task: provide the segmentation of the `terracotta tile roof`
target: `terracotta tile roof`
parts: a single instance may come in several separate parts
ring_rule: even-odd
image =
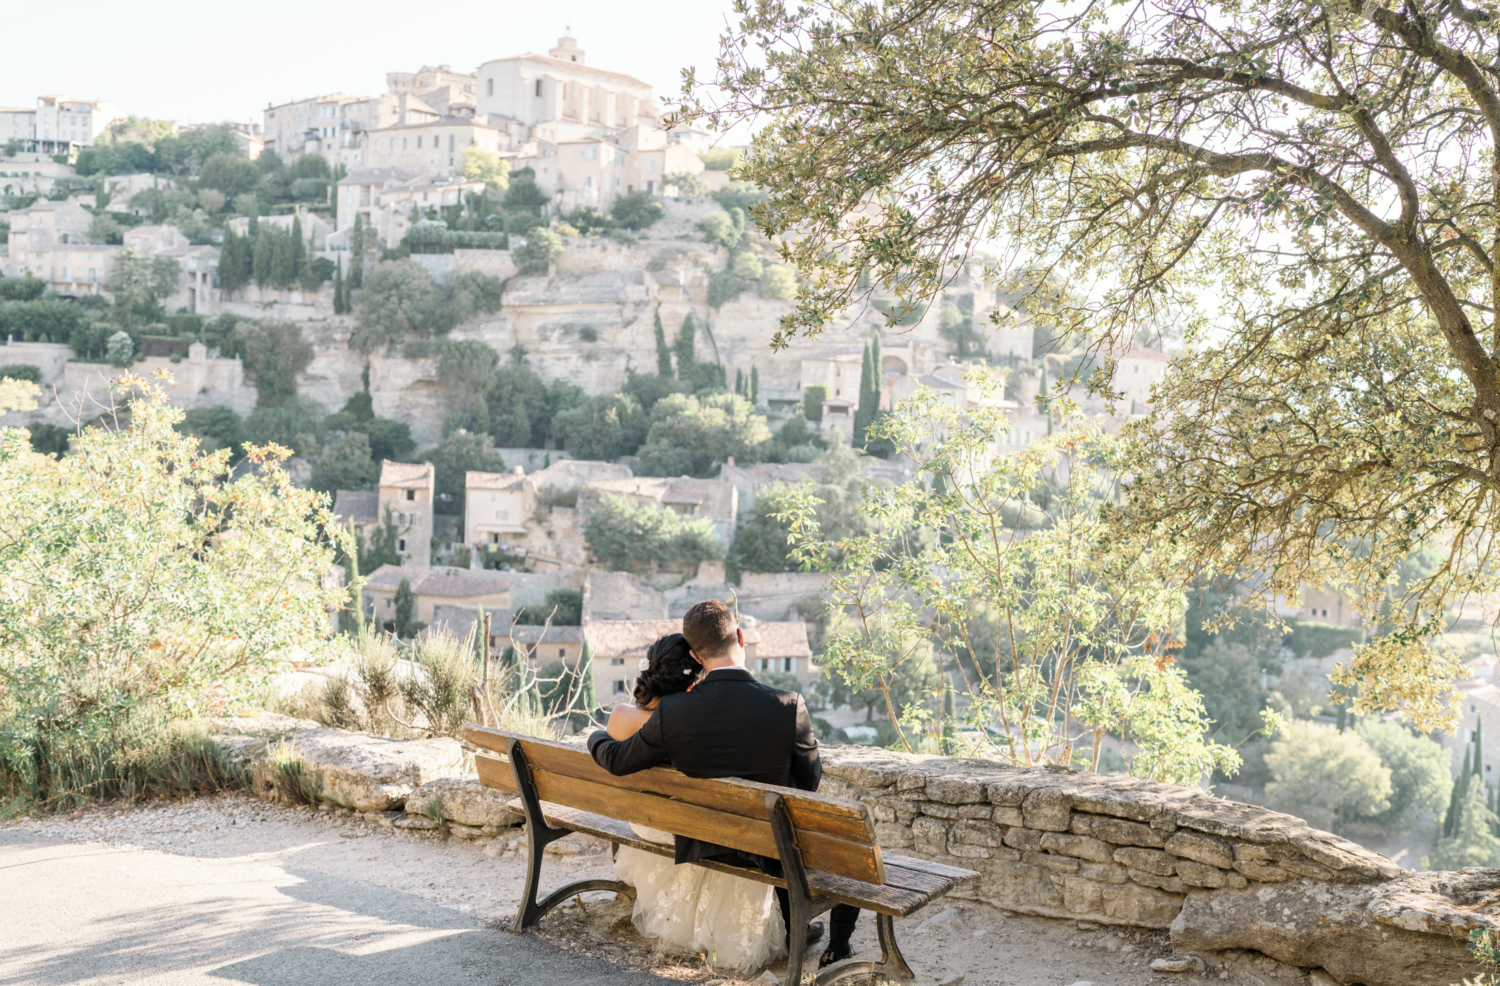
[[[467,471],[466,475],[465,486],[467,490],[479,490],[500,491],[521,489],[528,477],[520,473],[494,473],[474,471]]]
[[[543,626],[517,624],[510,635],[513,641],[530,645],[540,643],[552,644],[559,643],[577,643],[583,641],[583,628],[578,626],[560,626],[555,624],[546,629],[545,639],[542,634]],[[508,623],[501,633],[511,629]]]
[[[811,652],[806,633],[806,624],[800,621],[778,621],[774,622],[759,622],[744,629],[747,647],[753,644],[756,648],[756,658],[779,657],[811,657]]]
[[[431,463],[401,463],[383,460],[379,486],[384,487],[391,487],[403,489],[428,489],[434,487],[435,469]]]
[[[424,569],[408,568],[392,565],[384,565],[369,576],[366,584],[367,588],[395,590],[403,578],[408,580],[415,595],[462,599],[509,592],[511,588],[510,582],[482,577],[451,575]]]
[[[379,517],[378,493],[374,491],[357,491],[339,490],[336,494],[333,512],[338,519],[345,523],[352,521],[358,525],[378,523]]]
[[[630,620],[589,622],[582,628],[584,639],[588,642],[593,658],[643,656],[646,648],[657,639],[668,634],[681,632],[682,625],[680,620],[656,620],[634,621]]]

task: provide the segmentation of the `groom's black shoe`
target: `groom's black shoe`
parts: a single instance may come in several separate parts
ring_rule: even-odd
[[[852,957],[854,953],[851,947],[847,943],[841,947],[830,945],[821,956],[818,967],[822,969],[832,964]]]
[[[806,945],[809,949],[815,944],[822,940],[825,934],[825,925],[821,922],[812,922],[807,926],[806,941]]]

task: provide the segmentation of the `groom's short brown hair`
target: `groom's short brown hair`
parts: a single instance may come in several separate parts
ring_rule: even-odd
[[[684,616],[682,632],[693,652],[701,659],[712,659],[723,656],[737,640],[737,623],[732,612],[720,601],[710,599],[694,605]]]

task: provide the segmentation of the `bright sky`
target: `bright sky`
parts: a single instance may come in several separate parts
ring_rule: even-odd
[[[224,4],[161,0],[142,5],[76,0],[63,18],[45,4],[17,4],[5,14],[6,34],[27,44],[9,44],[0,64],[0,106],[33,107],[38,94],[60,94],[113,101],[124,113],[193,123],[227,120],[261,122],[265,105],[340,91],[355,95],[376,95],[385,91],[385,73],[447,63],[458,71],[473,71],[481,62],[530,51],[545,54],[569,25],[590,65],[630,74],[652,84],[665,110],[680,87],[680,68],[695,64],[701,77],[712,77],[718,36],[723,32],[731,0],[654,0],[630,3],[595,0],[431,6],[376,0],[355,4],[280,0]]]

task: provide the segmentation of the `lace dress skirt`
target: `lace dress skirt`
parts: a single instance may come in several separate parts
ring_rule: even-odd
[[[758,970],[785,954],[786,929],[772,886],[688,864],[676,865],[672,859],[621,845],[614,860],[617,878],[633,886],[637,893],[632,916],[633,924],[643,935],[687,952],[705,954],[715,969],[733,969],[748,973]],[[632,824],[640,838],[672,846],[672,834]]]

